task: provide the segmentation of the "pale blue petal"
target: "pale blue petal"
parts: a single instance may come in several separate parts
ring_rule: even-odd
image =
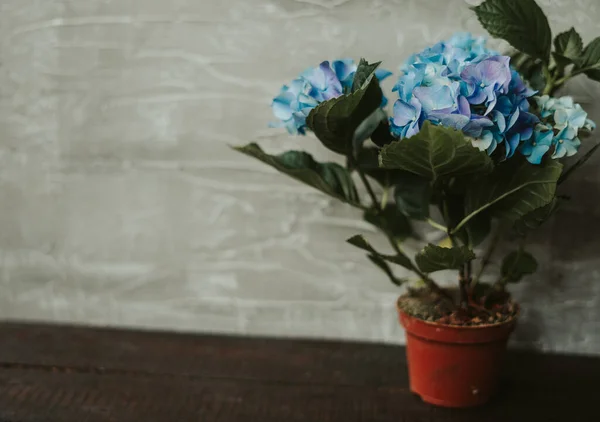
[[[506,129],[506,121],[504,115],[498,111],[494,110],[492,113],[492,117],[497,126],[500,133],[504,133]]]
[[[565,144],[562,144],[558,143],[552,156],[553,159],[562,158],[566,155],[567,151],[564,145]]]
[[[471,142],[473,146],[477,148],[481,151],[484,151],[491,147],[494,140],[493,134],[489,131],[484,131],[486,132],[483,132],[480,138],[474,139]]]
[[[392,72],[385,69],[379,69],[379,68],[375,70],[375,77],[380,81],[382,81],[393,74]]]
[[[459,114],[436,113],[432,113],[428,115],[428,119],[434,122],[443,126],[450,127],[458,130],[462,130],[469,122],[469,117]]]
[[[571,113],[569,117],[569,124],[577,129],[578,129],[584,126],[586,121],[587,115],[587,113],[582,109],[581,109],[579,105],[579,108],[575,108]]]
[[[529,162],[533,164],[540,164],[542,159],[545,154],[551,148],[548,146],[543,145],[538,147],[537,147],[532,150],[531,154],[526,157]]]
[[[514,126],[514,125],[517,121],[519,117],[520,113],[519,109],[517,108],[511,116],[510,116],[506,126],[506,130],[508,130]]]
[[[583,127],[588,130],[590,131],[595,130],[596,126],[595,122],[594,122],[590,119],[586,119],[586,121]]]
[[[485,117],[478,116],[474,116],[463,128],[463,132],[468,136],[476,138],[481,136],[483,129],[490,127],[494,125],[492,121]]]
[[[343,85],[348,86],[352,86],[353,76],[357,68],[357,66],[353,59],[342,59],[333,61],[332,66],[336,76]]]
[[[275,117],[281,120],[289,120],[292,116],[292,110],[290,106],[291,103],[296,100],[295,96],[291,93],[282,93],[272,101],[272,105],[273,113]]]
[[[498,143],[499,143],[495,137],[494,137],[491,144],[487,149],[487,154],[490,155],[496,150]]]
[[[437,86],[425,87],[422,86],[415,88],[413,92],[415,97],[419,100],[425,113],[429,113],[433,111],[454,111],[456,108],[456,96],[453,97],[450,87],[446,86]]]

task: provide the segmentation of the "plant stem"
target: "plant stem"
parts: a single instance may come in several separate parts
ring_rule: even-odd
[[[569,75],[565,75],[565,76],[559,79],[554,82],[554,87],[559,87],[561,86],[567,81],[573,77],[585,72],[588,70],[591,70],[595,68],[593,65],[592,67],[573,70]]]
[[[501,237],[501,231],[499,228],[495,233],[491,240],[489,245],[482,259],[481,267],[477,273],[471,284],[472,287],[476,285],[479,281],[485,269],[490,262],[493,254],[498,244]]]
[[[543,95],[549,95],[552,93],[554,86],[554,81],[555,77],[549,70],[548,66],[544,63],[542,70],[543,68],[544,77],[546,81],[545,87],[543,93]]]
[[[426,285],[431,291],[440,295],[441,296],[451,300],[451,296],[445,291],[433,280],[426,274],[424,273],[415,265],[411,262],[411,270],[420,277]],[[353,162],[355,168],[371,199],[375,208],[382,218],[385,226],[387,226],[387,222],[383,216],[383,210],[372,188],[370,183],[362,170]],[[404,255],[399,246],[395,238],[388,232],[387,227],[384,227],[384,232],[388,240],[397,255]],[[349,158],[353,161],[355,159]]]
[[[388,188],[387,186],[383,188],[383,192],[381,200],[381,205],[380,207],[384,210],[387,204],[389,193],[389,186]]]
[[[468,295],[467,286],[468,282],[467,275],[465,270],[466,268],[466,264],[459,269],[459,278],[460,300],[460,304],[461,308],[466,309],[468,305]]]
[[[427,218],[426,221],[429,225],[433,227],[446,233],[448,232],[448,228],[443,225],[438,223],[432,219],[431,218]]]
[[[467,282],[465,277],[470,277],[470,268],[465,264],[459,268],[459,282],[460,304],[461,309],[467,309],[468,305],[468,299]],[[442,214],[444,220],[448,227],[446,230],[449,238],[453,247],[457,247],[458,245],[457,239],[454,235],[454,229],[451,228],[451,222],[448,204],[444,199],[441,199],[439,205],[438,205]]]
[[[501,278],[497,280],[494,284],[494,288],[500,291],[504,291],[507,283],[507,278],[505,277],[501,277]]]

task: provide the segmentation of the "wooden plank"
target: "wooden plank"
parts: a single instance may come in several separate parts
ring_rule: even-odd
[[[0,362],[16,364],[67,367],[77,370],[101,372],[108,369],[132,372],[144,372],[154,374],[193,375],[217,378],[280,380],[307,383],[332,383],[338,385],[369,385],[376,386],[406,384],[407,378],[404,348],[399,346],[366,343],[203,335],[50,325],[1,323],[0,331]],[[535,378],[541,383],[561,380],[562,384],[593,385],[600,381],[600,358],[580,356],[568,356],[511,351],[507,358],[505,376],[514,381],[526,381]]]
[[[588,392],[566,394],[543,386],[529,391],[521,388],[503,395],[489,405],[478,409],[458,410],[436,408],[422,403],[404,388],[290,384],[286,383],[212,379],[144,374],[137,375],[95,374],[5,369],[0,372],[0,422],[104,422],[109,421],[130,422],[180,422],[191,421],[214,422],[293,422],[297,421],[322,422],[338,421],[401,422],[497,422],[587,420],[585,416],[596,410],[595,395]]]
[[[404,349],[400,347],[360,343],[282,339],[248,338],[228,336],[178,334],[174,333],[133,331],[96,328],[0,323],[0,362],[6,362],[50,366],[69,366],[74,368],[105,368],[140,372],[276,380],[287,379],[311,383],[333,383],[341,385],[377,385],[403,383],[407,381]]]
[[[474,410],[455,410],[439,409],[423,404],[408,391],[403,347],[374,344],[213,336],[19,324],[0,324],[0,422],[161,421],[175,422],[192,421],[342,421],[520,421],[583,420],[596,411],[595,399],[600,395],[600,359],[590,357],[541,355],[522,352],[509,352],[501,393],[490,405]]]

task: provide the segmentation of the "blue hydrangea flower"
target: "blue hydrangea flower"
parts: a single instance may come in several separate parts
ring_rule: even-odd
[[[587,130],[591,130],[595,129],[595,123],[591,120],[587,118],[587,114],[578,103],[574,103],[573,98],[569,96],[565,96],[558,98],[553,98],[545,95],[540,97],[535,98],[540,110],[540,114],[542,118],[553,116],[555,128],[560,130],[568,126],[576,130],[583,128]]]
[[[311,110],[318,105],[318,101],[314,97],[308,96],[313,87],[305,80],[300,78],[294,80],[288,85],[283,86],[279,95],[275,97],[272,103],[273,113],[279,122],[271,124],[271,127],[285,127],[290,134],[299,134],[304,135],[306,126],[306,118]]]
[[[412,98],[408,103],[400,100],[396,101],[393,108],[392,129],[392,133],[402,138],[412,136],[419,131],[419,121],[421,114],[421,103],[416,98]]]
[[[527,158],[527,160],[533,164],[540,164],[543,156],[548,152],[553,144],[553,130],[545,130],[543,131],[535,131],[535,135],[522,145],[520,149],[521,153]]]
[[[351,59],[334,60],[330,65],[329,61],[322,62],[319,66],[305,70],[299,78],[295,79],[288,85],[283,86],[278,96],[273,99],[272,106],[273,112],[278,121],[270,124],[271,127],[285,127],[290,134],[302,135],[306,134],[306,118],[312,109],[321,102],[338,97],[351,90],[353,79],[358,65]],[[392,74],[389,71],[382,69],[375,70],[375,76],[380,82]],[[382,103],[382,107],[386,106],[387,100],[384,96]]]
[[[528,98],[535,94],[522,80],[516,71],[511,70],[511,78],[507,93],[498,97],[496,104],[490,115],[495,124],[494,128],[490,128],[490,133],[483,133],[486,143],[480,143],[477,145],[480,149],[488,143],[490,144],[485,148],[490,155],[499,144],[503,144],[505,148],[505,157],[508,158],[512,156],[521,142],[529,140],[533,134],[533,129],[540,120],[533,114],[529,113],[529,105]]]
[[[485,58],[469,65],[464,68],[460,75],[461,79],[464,81],[463,88],[464,95],[468,99],[469,103],[475,105],[484,104],[488,107],[483,115],[487,115],[495,106],[499,96],[508,92],[508,88],[511,80],[511,72],[509,66],[510,57],[505,56],[486,56]]]
[[[451,38],[447,40],[446,45],[462,52],[461,54],[466,54],[466,58],[464,61],[472,60],[481,55],[497,54],[496,52],[491,50],[486,47],[486,41],[485,37],[473,37],[469,32],[463,32],[459,33],[455,33]]]
[[[553,154],[552,153],[552,158],[561,158],[565,156],[572,156],[576,154],[581,144],[581,142],[577,136],[577,132],[575,128],[571,126],[567,125],[557,133],[553,139],[555,143],[555,150]]]
[[[582,129],[591,130],[595,129],[595,123],[587,118],[587,114],[579,104],[574,103],[572,97],[567,96],[559,98],[553,98],[545,95],[535,98],[539,108],[542,121],[536,128],[534,140],[521,146],[521,152],[527,157],[530,162],[537,164],[541,161],[542,156],[553,148],[551,157],[555,159],[572,156],[576,154],[581,144],[578,133]],[[543,148],[534,149],[539,143],[536,139],[541,138],[542,134],[544,139]],[[551,143],[545,148],[549,138]]]
[[[469,34],[461,33],[411,56],[401,69],[403,73],[394,87],[399,97],[394,106],[394,115],[391,121],[391,132],[401,138],[417,133],[425,120],[460,130],[473,139],[472,144],[490,155],[502,145],[505,158],[509,158],[518,150],[520,145],[532,138],[535,126],[540,120],[529,111],[529,99],[536,93],[526,85],[516,71],[509,68],[510,58],[488,49],[483,38],[475,38]]]
[[[343,94],[343,88],[340,80],[328,61],[323,61],[318,67],[305,70],[300,76],[305,80],[309,82],[311,89],[308,95],[319,102],[326,101],[333,98],[336,98]]]

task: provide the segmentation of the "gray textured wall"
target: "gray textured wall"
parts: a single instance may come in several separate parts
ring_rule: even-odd
[[[228,149],[227,145],[258,139],[270,152],[303,147],[325,158],[332,158],[311,138],[293,138],[265,126],[271,118],[270,100],[284,83],[306,67],[327,58],[347,56],[383,59],[392,70],[411,52],[461,29],[483,33],[465,1],[450,0],[1,0],[0,15],[0,317],[237,333],[336,337],[401,342],[404,336],[395,319],[394,301],[399,291],[343,240],[358,231],[374,238],[376,232],[359,220],[356,212],[275,173],[266,167]],[[538,238],[534,249],[544,266],[537,276],[516,290],[525,308],[516,343],[561,351],[600,353],[599,182],[596,159],[566,187],[575,198]],[[540,0],[556,31],[576,23],[586,42],[599,34],[600,6],[598,0]],[[580,102],[589,103],[600,89],[583,79],[568,86]],[[591,117],[600,120],[597,106]]]

